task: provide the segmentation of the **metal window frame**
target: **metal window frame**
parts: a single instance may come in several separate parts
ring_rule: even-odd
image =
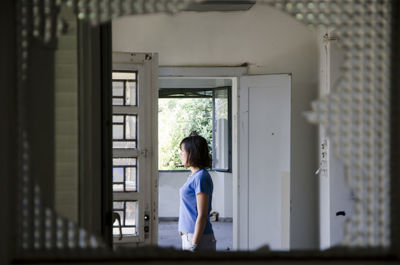
[[[216,168],[214,166],[214,159],[213,159],[211,171],[232,173],[232,86],[223,86],[225,87],[205,88],[171,88],[159,89],[159,95],[158,99],[163,98],[176,98],[180,99],[195,98],[212,98],[212,157],[215,158],[215,124],[216,126],[215,119],[215,91],[218,90],[227,89],[228,91],[228,135],[228,169]],[[213,96],[199,96],[195,97],[189,96],[168,96],[164,95],[160,97],[160,91],[165,91],[171,90],[176,91],[182,91],[183,93],[186,91],[206,91],[204,92],[211,91]],[[169,169],[171,170],[159,170],[159,172],[173,172],[186,171],[184,170],[175,170]],[[179,76],[175,78],[180,78]]]

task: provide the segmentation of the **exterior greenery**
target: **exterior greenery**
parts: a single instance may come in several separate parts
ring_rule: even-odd
[[[189,136],[192,131],[196,131],[200,135],[204,137],[207,141],[211,152],[212,142],[212,131],[213,127],[212,120],[212,98],[159,98],[159,112],[159,170],[174,170],[185,169],[182,165],[179,153],[179,144],[184,137]]]

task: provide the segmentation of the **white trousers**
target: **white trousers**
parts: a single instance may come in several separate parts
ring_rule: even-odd
[[[198,245],[198,250],[216,251],[216,240],[214,236],[214,234],[203,234]],[[193,234],[189,233],[181,233],[182,243],[182,250],[190,250],[192,246],[192,244]]]

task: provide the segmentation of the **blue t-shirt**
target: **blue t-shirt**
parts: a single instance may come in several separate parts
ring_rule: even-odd
[[[205,169],[201,169],[196,171],[193,175],[189,176],[186,182],[180,189],[180,204],[178,232],[194,233],[195,225],[198,214],[197,210],[196,195],[199,193],[204,193],[209,195],[208,209],[208,213],[206,225],[203,234],[209,234],[213,233],[212,226],[210,222],[210,216],[212,200],[213,187],[213,183],[210,175]]]

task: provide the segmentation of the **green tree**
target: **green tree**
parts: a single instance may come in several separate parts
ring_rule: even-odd
[[[159,99],[159,170],[168,170],[183,169],[180,159],[179,152],[179,144],[183,138],[189,135],[193,131],[195,131],[206,139],[209,145],[211,152],[212,140],[212,98],[168,98],[166,99]]]

